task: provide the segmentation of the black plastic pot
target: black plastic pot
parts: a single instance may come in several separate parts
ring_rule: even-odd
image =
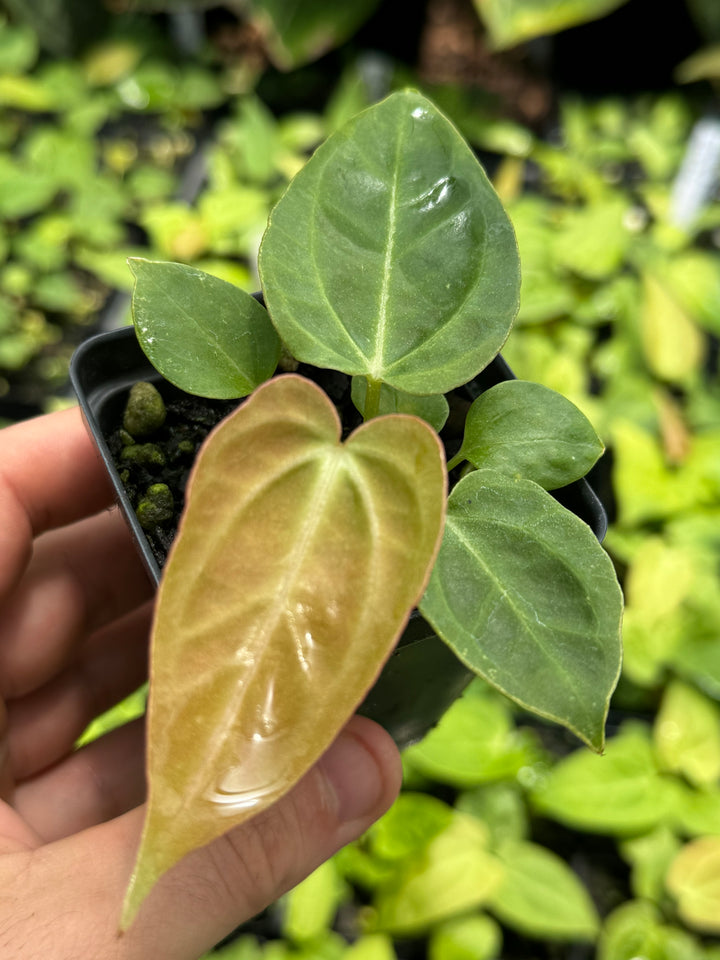
[[[438,637],[419,613],[415,610],[401,639],[359,712],[380,722],[392,735],[401,748],[422,738],[435,724],[474,676]],[[138,380],[152,381],[167,401],[183,396],[183,392],[163,379],[142,352],[133,329],[129,327],[90,338],[77,349],[71,364],[71,378],[86,421],[114,486],[117,498],[152,580],[159,584],[161,570],[126,493],[110,452],[108,439],[121,421],[129,389]],[[602,505],[586,480],[580,480],[554,493],[558,500],[588,524],[600,540],[604,537],[607,521]],[[513,378],[512,371],[499,356],[466,389],[469,400],[496,383]]]

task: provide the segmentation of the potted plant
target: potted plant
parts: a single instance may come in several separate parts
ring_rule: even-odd
[[[114,477],[119,489],[138,463],[150,480],[130,521],[138,532],[172,517],[176,497],[151,471],[194,454],[193,444],[179,439],[169,454],[147,439],[181,391],[223,403],[248,397],[209,434],[191,468],[183,514],[160,580],[153,633],[148,738],[149,802],[144,835],[122,922],[127,925],[156,880],[176,861],[276,800],[314,763],[373,686],[416,606],[409,628],[444,652],[418,677],[401,675],[410,699],[421,682],[447,706],[437,671],[451,661],[450,698],[476,673],[531,712],[564,724],[596,750],[602,750],[605,715],[620,668],[621,595],[611,563],[588,524],[561,504],[564,498],[591,519],[594,499],[576,486],[603,449],[585,416],[563,397],[539,385],[513,380],[498,356],[519,305],[519,262],[512,227],[480,164],[450,122],[419,92],[402,91],[363,112],[327,140],[299,172],[271,214],[258,259],[264,302],[186,265],[134,260],[133,315],[137,340],[146,358],[136,370],[139,349],[131,332],[116,334],[99,352],[114,359],[115,375],[107,384],[96,353],[88,371],[74,373],[89,419],[116,417]]]

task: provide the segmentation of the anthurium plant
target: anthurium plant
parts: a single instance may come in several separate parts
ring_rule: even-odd
[[[149,803],[145,829],[121,924],[128,926],[155,881],[181,857],[258,812],[288,790],[324,751],[372,686],[415,607],[463,663],[525,709],[565,725],[598,752],[602,749],[608,701],[619,675],[621,595],[611,563],[588,526],[547,493],[583,477],[603,447],[586,417],[564,397],[529,381],[505,381],[470,399],[460,391],[501,351],[518,308],[520,273],[513,227],[476,157],[450,122],[417,91],[401,91],[364,111],[331,136],[301,169],[271,214],[258,259],[264,303],[225,282],[183,264],[134,260],[133,315],[138,341],[157,370],[178,388],[203,397],[246,398],[209,436],[195,461],[187,487],[185,509],[160,583],[153,634],[148,737]],[[333,401],[298,369],[329,369],[351,379],[359,426],[342,423]]]

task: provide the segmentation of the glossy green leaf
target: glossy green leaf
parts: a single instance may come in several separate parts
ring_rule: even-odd
[[[295,943],[302,944],[309,943],[319,938],[330,929],[339,906],[348,893],[348,888],[340,876],[335,862],[331,859],[320,865],[304,880],[295,886],[283,899],[282,935]]]
[[[0,153],[0,215],[5,219],[16,219],[33,214],[48,206],[60,188],[57,178],[44,171],[37,171],[24,168],[7,155]]]
[[[623,4],[627,0],[472,0],[488,28],[493,45],[497,49],[511,47],[537,36],[555,33],[581,23],[601,17]]]
[[[715,253],[694,249],[671,256],[663,265],[663,280],[667,285],[668,291],[677,301],[681,308],[709,332],[716,335],[720,335],[720,259]]]
[[[593,940],[598,932],[599,918],[588,892],[578,877],[558,855],[540,845],[525,841],[508,842],[497,853],[504,867],[503,879],[488,899],[488,907],[502,923],[528,936],[553,940]]]
[[[273,61],[282,69],[290,69],[316,59],[350,37],[372,13],[379,0],[355,0],[351,3],[338,3],[334,0],[298,0],[290,4],[282,0],[251,0],[250,5],[256,24],[264,35]]]
[[[11,27],[4,20],[0,25],[0,61],[3,73],[20,75],[29,73],[38,57],[38,39],[36,33],[29,25],[19,24]]]
[[[622,904],[607,917],[598,945],[597,960],[667,960],[709,960],[700,946],[686,931],[663,922],[662,914],[654,904],[640,900],[632,900]]]
[[[690,836],[720,835],[720,788],[716,787],[699,790],[679,782],[676,787],[676,800],[673,812],[673,824],[680,833]]]
[[[426,593],[420,605],[422,614],[464,663],[505,694],[528,709],[567,726],[596,750],[602,750],[608,702],[620,672],[620,627],[622,598],[612,563],[587,526],[533,482],[508,478],[487,469],[467,475],[451,492],[443,543]]]
[[[693,319],[673,296],[668,291],[663,283],[649,272],[643,278],[644,300],[641,318],[641,329],[644,354],[651,372],[661,379],[674,383],[683,383],[697,373],[704,359],[705,345],[703,336]]]
[[[524,795],[521,791],[520,780],[525,780],[527,769],[513,781],[484,785],[461,793],[456,801],[455,809],[473,815],[484,822],[490,834],[491,846],[496,847],[510,840],[525,840],[530,832],[529,815]],[[542,760],[537,767],[542,770]]]
[[[455,701],[436,726],[421,742],[407,749],[404,754],[405,762],[431,779],[460,788],[512,777],[523,767],[532,763],[535,758],[532,746],[522,732],[515,728],[510,713],[509,704],[492,691],[490,695],[480,696],[469,689],[462,698]]]
[[[598,281],[611,278],[620,270],[628,247],[634,237],[624,224],[630,204],[626,197],[609,194],[590,206],[578,208],[566,206],[559,215],[560,219],[559,230],[554,236],[553,251],[557,265],[590,280]]]
[[[391,938],[383,934],[370,934],[357,938],[342,955],[342,960],[398,960],[396,955]]]
[[[422,852],[432,839],[446,829],[450,824],[454,816],[452,808],[441,800],[428,794],[406,791],[401,794],[388,812],[371,828],[369,833],[373,855],[388,862],[397,862]]]
[[[560,394],[540,384],[519,380],[510,380],[495,385],[475,400],[467,414],[463,444],[455,462],[465,459],[477,467],[495,470],[510,477],[519,477],[531,480],[548,490],[559,488],[584,476],[602,454],[604,447],[588,419],[573,403]]]
[[[149,805],[137,866],[125,904],[123,923],[126,927],[156,880],[180,858],[270,805],[288,790],[325,751],[372,684],[423,588],[433,561],[443,522],[445,477],[439,440],[428,426],[415,418],[397,416],[374,419],[340,443],[341,426],[333,405],[317,386],[297,376],[284,376],[264,385],[213,432],[199,455],[189,482],[187,507],[161,581],[153,634],[149,718]]]
[[[654,726],[654,739],[656,749],[661,765],[670,771],[684,775],[688,780],[697,785],[712,785],[720,779],[720,707],[693,687],[676,679],[667,686]]]
[[[381,415],[393,413],[402,413],[417,416],[429,423],[439,433],[447,420],[449,413],[449,403],[443,395],[421,396],[410,394],[395,389],[383,383],[380,388],[379,405],[379,411]],[[367,380],[363,377],[353,377],[351,385],[351,394],[353,403],[358,411],[365,417],[365,407],[367,392]]]
[[[450,122],[425,98],[412,90],[394,94],[355,117],[330,137],[296,176],[272,213],[260,251],[259,268],[268,310],[284,342],[299,360],[369,378],[415,394],[441,394],[469,380],[497,354],[506,338],[518,307],[519,265],[513,230],[498,198],[473,153]]]
[[[502,932],[499,926],[491,917],[480,914],[448,920],[432,931],[428,946],[428,960],[496,960],[501,957],[502,939]]]
[[[280,355],[280,342],[264,308],[250,295],[232,285],[194,268],[180,263],[131,259],[129,265],[135,277],[132,306],[134,324],[141,347],[152,363],[168,380],[187,392],[206,397],[229,398],[244,397],[273,374]]]
[[[622,855],[632,866],[631,885],[633,892],[637,897],[661,903],[664,894],[665,878],[669,865],[677,854],[681,844],[674,832],[667,825],[661,825],[655,830],[630,839],[621,844],[620,848]]]
[[[648,733],[641,727],[626,728],[609,742],[604,756],[598,757],[587,751],[576,751],[558,763],[534,791],[532,797],[535,809],[543,815],[551,817],[574,828],[607,834],[629,835],[651,830],[672,814],[676,796],[673,783],[661,775],[656,764]]]
[[[667,888],[676,899],[679,914],[688,925],[703,932],[716,934],[720,933],[720,837],[712,836],[699,838],[688,843],[679,853],[670,867],[667,877]]]
[[[675,78],[680,83],[694,83],[700,80],[717,80],[720,76],[720,44],[714,44],[700,49],[679,64],[675,71]]]
[[[457,915],[484,903],[501,881],[503,869],[499,862],[487,849],[487,833],[482,824],[473,817],[455,813],[448,827],[440,833],[416,856],[403,861],[397,876],[377,893],[374,903],[376,914],[372,923],[376,929],[397,934],[417,934],[428,929],[440,920]]]

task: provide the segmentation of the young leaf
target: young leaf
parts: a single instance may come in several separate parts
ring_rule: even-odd
[[[716,783],[720,777],[720,711],[715,703],[693,687],[674,679],[665,690],[661,706],[654,725],[654,741],[660,764],[667,770],[684,775],[691,782],[699,786],[710,786]]]
[[[404,762],[433,780],[460,788],[465,788],[499,779],[514,777],[522,767],[531,765],[536,758],[526,737],[514,727],[510,713],[510,704],[476,678],[476,683],[484,685],[490,695],[479,696],[470,688],[447,711],[436,726],[421,742],[410,747],[404,753]]]
[[[597,960],[633,960],[640,957],[644,960],[710,960],[710,956],[686,930],[665,923],[662,914],[656,905],[645,900],[631,900],[622,904],[607,917],[598,945]]]
[[[288,70],[316,59],[354,34],[362,23],[370,16],[379,0],[355,0],[351,3],[338,3],[333,0],[306,0],[289,4],[283,0],[251,0],[250,7],[253,18],[264,38],[271,58],[280,69]]]
[[[472,0],[484,21],[495,49],[511,47],[540,35],[551,34],[604,15],[622,4],[626,0]]]
[[[132,301],[133,320],[140,345],[154,366],[168,380],[187,392],[206,397],[237,398],[245,396],[274,373],[280,354],[280,342],[265,310],[252,296],[226,282],[185,264],[138,259],[128,260],[136,281]]]
[[[678,853],[681,843],[673,830],[663,823],[653,831],[629,839],[620,845],[621,856],[631,865],[631,889],[636,897],[660,903],[664,894],[665,878],[670,864]]]
[[[629,725],[609,741],[605,755],[598,757],[585,750],[578,750],[556,764],[545,779],[540,782],[532,797],[534,807],[541,814],[580,830],[621,835],[636,835],[654,828],[674,812],[676,797],[675,785],[669,778],[661,776],[654,758],[648,732],[642,727]]]
[[[302,168],[272,212],[260,251],[259,268],[268,310],[283,340],[297,359],[383,382],[411,394],[442,394],[473,377],[500,351],[518,308],[519,262],[512,226],[482,168],[456,129],[428,100],[413,90],[396,93],[352,119],[328,139]]]
[[[122,923],[126,927],[156,880],[181,857],[269,806],[289,789],[325,751],[372,684],[423,589],[437,549],[444,514],[445,474],[439,439],[423,421],[403,416],[378,418],[360,427],[344,444],[335,408],[318,387],[298,376],[284,376],[268,382],[213,432],[199,455],[188,486],[188,503],[160,585],[153,635],[148,741],[149,805],[137,866],[126,900]]]
[[[578,877],[558,855],[540,845],[525,841],[511,841],[501,846],[498,855],[505,868],[503,880],[490,896],[488,907],[504,924],[528,936],[553,940],[594,940],[599,928],[599,919],[591,898]]]
[[[678,911],[682,919],[691,927],[712,934],[720,933],[720,837],[710,836],[696,839],[684,846],[671,865],[667,877],[667,888],[677,901]]]
[[[588,527],[530,480],[512,480],[489,470],[471,473],[456,485],[449,499],[445,535],[427,591],[420,604],[421,613],[466,665],[523,707],[566,726],[596,750],[602,750],[608,702],[619,676],[621,655],[620,632],[622,598],[611,561]]]
[[[502,932],[497,923],[488,916],[477,913],[462,917],[454,918],[441,924],[431,932],[428,947],[428,960],[500,960],[502,944]]]
[[[375,903],[377,913],[374,925],[378,930],[394,933],[414,935],[426,930],[440,920],[466,912],[484,903],[502,880],[503,868],[497,859],[487,848],[487,832],[482,823],[471,816],[455,812],[450,824],[441,832],[418,854],[400,862],[398,872],[392,881],[378,891]]]
[[[417,416],[429,423],[439,433],[447,420],[449,413],[449,404],[443,395],[421,396],[409,394],[395,389],[383,383],[380,388],[379,409],[379,414],[402,413]],[[365,416],[365,406],[367,391],[367,380],[363,377],[353,377],[351,384],[351,395],[353,404],[360,413]]]
[[[577,407],[562,395],[540,384],[517,380],[509,380],[492,387],[475,400],[467,414],[463,444],[454,461],[467,460],[477,467],[496,470],[508,476],[531,480],[548,490],[559,488],[584,476],[603,452],[603,445],[589,421]]]

